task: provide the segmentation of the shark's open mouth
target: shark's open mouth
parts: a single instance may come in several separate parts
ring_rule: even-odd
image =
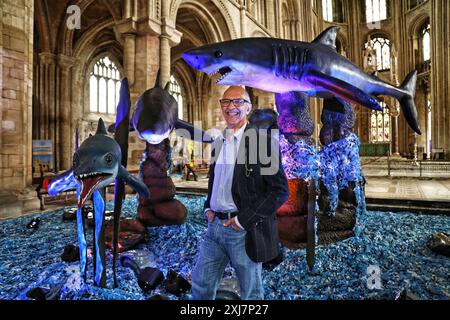
[[[221,68],[217,71],[209,75],[212,77],[216,76],[217,75],[221,75],[217,78],[216,83],[216,84],[223,80],[227,75],[233,71],[230,67],[226,66]]]
[[[81,192],[78,201],[78,208],[82,208],[87,200],[88,200],[99,183],[104,180],[112,176],[112,174],[95,172],[91,172],[93,173],[81,174],[74,178],[81,182]]]

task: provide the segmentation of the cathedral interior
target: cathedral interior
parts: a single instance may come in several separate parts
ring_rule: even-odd
[[[418,72],[415,99],[422,134],[418,135],[408,126],[398,102],[391,97],[379,97],[383,111],[374,111],[355,105],[354,133],[360,140],[361,165],[368,182],[366,192],[369,214],[366,235],[376,236],[363,243],[338,242],[317,255],[338,256],[350,246],[354,250],[369,250],[367,260],[358,261],[363,265],[379,264],[388,269],[389,262],[381,260],[379,250],[390,241],[397,244],[391,251],[389,272],[382,275],[384,291],[372,291],[365,287],[365,280],[353,279],[345,286],[361,289],[338,291],[342,284],[327,280],[332,290],[318,293],[317,283],[335,277],[345,267],[349,273],[359,268],[352,265],[353,255],[347,252],[334,262],[318,261],[319,272],[309,276],[303,263],[306,254],[301,250],[286,253],[285,263],[276,267],[277,273],[264,271],[267,299],[392,299],[404,288],[409,288],[422,299],[449,299],[448,258],[436,255],[426,248],[426,237],[434,233],[450,231],[450,35],[450,2],[439,0],[94,0],[1,0],[0,7],[0,243],[3,252],[0,256],[0,299],[26,299],[30,289],[41,285],[54,286],[59,283],[50,274],[63,278],[62,270],[68,267],[58,258],[67,242],[76,242],[74,225],[57,226],[63,211],[74,205],[72,193],[46,204],[42,191],[45,178],[70,169],[75,147],[96,132],[99,117],[103,119],[107,127],[115,122],[122,78],[127,77],[132,107],[143,92],[154,87],[158,72],[163,86],[168,83],[169,91],[178,103],[178,118],[204,129],[216,128],[223,129],[225,125],[218,102],[227,87],[217,86],[211,77],[189,66],[182,57],[183,52],[203,45],[241,38],[264,37],[310,42],[328,27],[339,26],[335,49],[362,70],[398,87],[412,69]],[[188,242],[189,236],[201,234],[204,226],[194,214],[200,212],[207,182],[205,172],[209,162],[209,150],[170,135],[173,149],[181,146],[188,156],[181,160],[174,158],[174,168],[181,167],[173,176],[176,198],[188,208],[188,225],[160,226],[161,239],[150,229],[155,265],[170,265],[188,278],[197,242],[188,243],[186,265],[177,264],[176,234]],[[43,243],[37,232],[45,233],[59,251],[35,264],[49,266],[34,272],[28,264],[28,283],[13,279],[24,271],[11,260],[11,253],[23,264],[30,255],[20,250],[20,243]],[[127,281],[125,266],[118,268],[123,287],[113,292],[89,291],[92,298],[107,299],[142,299],[150,297]],[[138,174],[147,145],[135,132],[130,132],[127,170]],[[323,100],[311,97],[310,112],[314,127],[311,137],[319,150],[321,146]],[[277,109],[274,93],[248,87],[254,109]],[[407,249],[424,254],[412,262],[402,250],[404,238],[396,238],[410,233],[418,248]],[[61,299],[82,299],[88,288],[78,290],[62,290]],[[300,269],[300,283],[295,276],[287,286],[280,284],[292,266]],[[135,216],[137,203],[127,198],[124,204],[124,216]],[[33,232],[24,227],[35,214],[40,217],[42,227]],[[184,161],[191,162],[196,181],[189,181],[189,173],[183,170]],[[400,216],[410,222],[401,225],[393,209],[409,212]],[[68,279],[63,288],[73,288]],[[151,293],[167,293],[163,288]],[[15,281],[22,284],[15,289]],[[406,263],[410,269],[402,269]]]

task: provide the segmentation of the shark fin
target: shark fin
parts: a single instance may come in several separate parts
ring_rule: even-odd
[[[403,83],[401,87],[406,93],[403,98],[400,99],[400,104],[406,120],[409,125],[416,133],[420,135],[422,134],[418,121],[418,115],[417,110],[414,99],[417,81],[417,72],[418,71],[414,70],[407,76]]]
[[[161,70],[159,69],[157,74],[154,87],[157,88],[162,88],[161,79]]]
[[[77,152],[79,147],[78,132],[78,126],[75,130],[75,152]]]
[[[209,134],[200,129],[195,127],[191,124],[185,121],[178,119],[176,123],[175,124],[175,129],[181,130],[177,132],[177,134],[185,138],[189,138],[191,140],[204,143],[212,143],[214,140]],[[182,133],[186,132],[187,130],[188,136],[186,136]]]
[[[127,78],[124,78],[121,82],[119,102],[117,108],[114,137],[116,141],[119,145],[122,152],[121,166],[126,167],[127,163],[128,149],[128,144],[130,121],[130,110],[131,106],[129,86]],[[120,229],[120,218],[123,200],[125,193],[125,188],[123,180],[117,178],[116,181],[114,191],[114,220],[113,243],[113,266],[114,288],[117,288],[116,264],[117,260],[118,245]]]
[[[334,26],[328,28],[319,35],[313,42],[313,43],[320,44],[331,47],[335,50],[336,50],[336,41],[337,35],[340,29],[340,27]]]
[[[120,177],[124,182],[130,186],[138,193],[140,197],[145,198],[150,198],[150,192],[148,188],[144,183],[144,182],[130,174],[123,166],[120,166],[119,171],[119,175]]]
[[[98,126],[97,128],[96,135],[98,134],[102,134],[107,135],[107,133],[104,122],[102,118],[100,118],[98,122]]]
[[[167,82],[166,86],[165,86],[164,90],[170,94],[170,82]]]
[[[122,165],[126,167],[127,163],[128,148],[128,144],[130,121],[130,112],[131,104],[129,88],[129,84],[127,78],[125,78],[121,81],[119,103],[118,101],[117,109],[115,127],[115,132],[114,137],[116,141],[120,146],[122,153],[122,157],[121,161]]]
[[[315,87],[322,88],[337,97],[345,100],[351,103],[357,104],[371,109],[377,111],[382,111],[381,107],[377,100],[371,96],[367,94],[358,88],[348,83],[338,79],[316,71],[309,71],[305,76],[305,78],[309,83]]]

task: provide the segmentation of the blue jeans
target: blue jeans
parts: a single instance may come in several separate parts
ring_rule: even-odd
[[[219,220],[216,216],[214,221],[208,224],[208,228],[204,240],[201,245],[199,257],[192,274],[192,298],[196,300],[214,300],[215,298],[217,289],[223,276],[224,271],[229,262],[235,270],[240,284],[240,295],[242,300],[262,300],[264,297],[264,291],[262,285],[262,263],[253,262],[248,256],[245,249],[245,242],[246,230],[234,230],[231,226],[225,227],[223,225],[226,220]]]

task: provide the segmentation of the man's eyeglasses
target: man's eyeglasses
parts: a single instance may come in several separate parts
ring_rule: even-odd
[[[221,99],[220,102],[220,104],[222,108],[226,108],[230,107],[231,103],[232,103],[234,107],[239,108],[243,107],[245,103],[251,103],[247,100],[245,99]]]

